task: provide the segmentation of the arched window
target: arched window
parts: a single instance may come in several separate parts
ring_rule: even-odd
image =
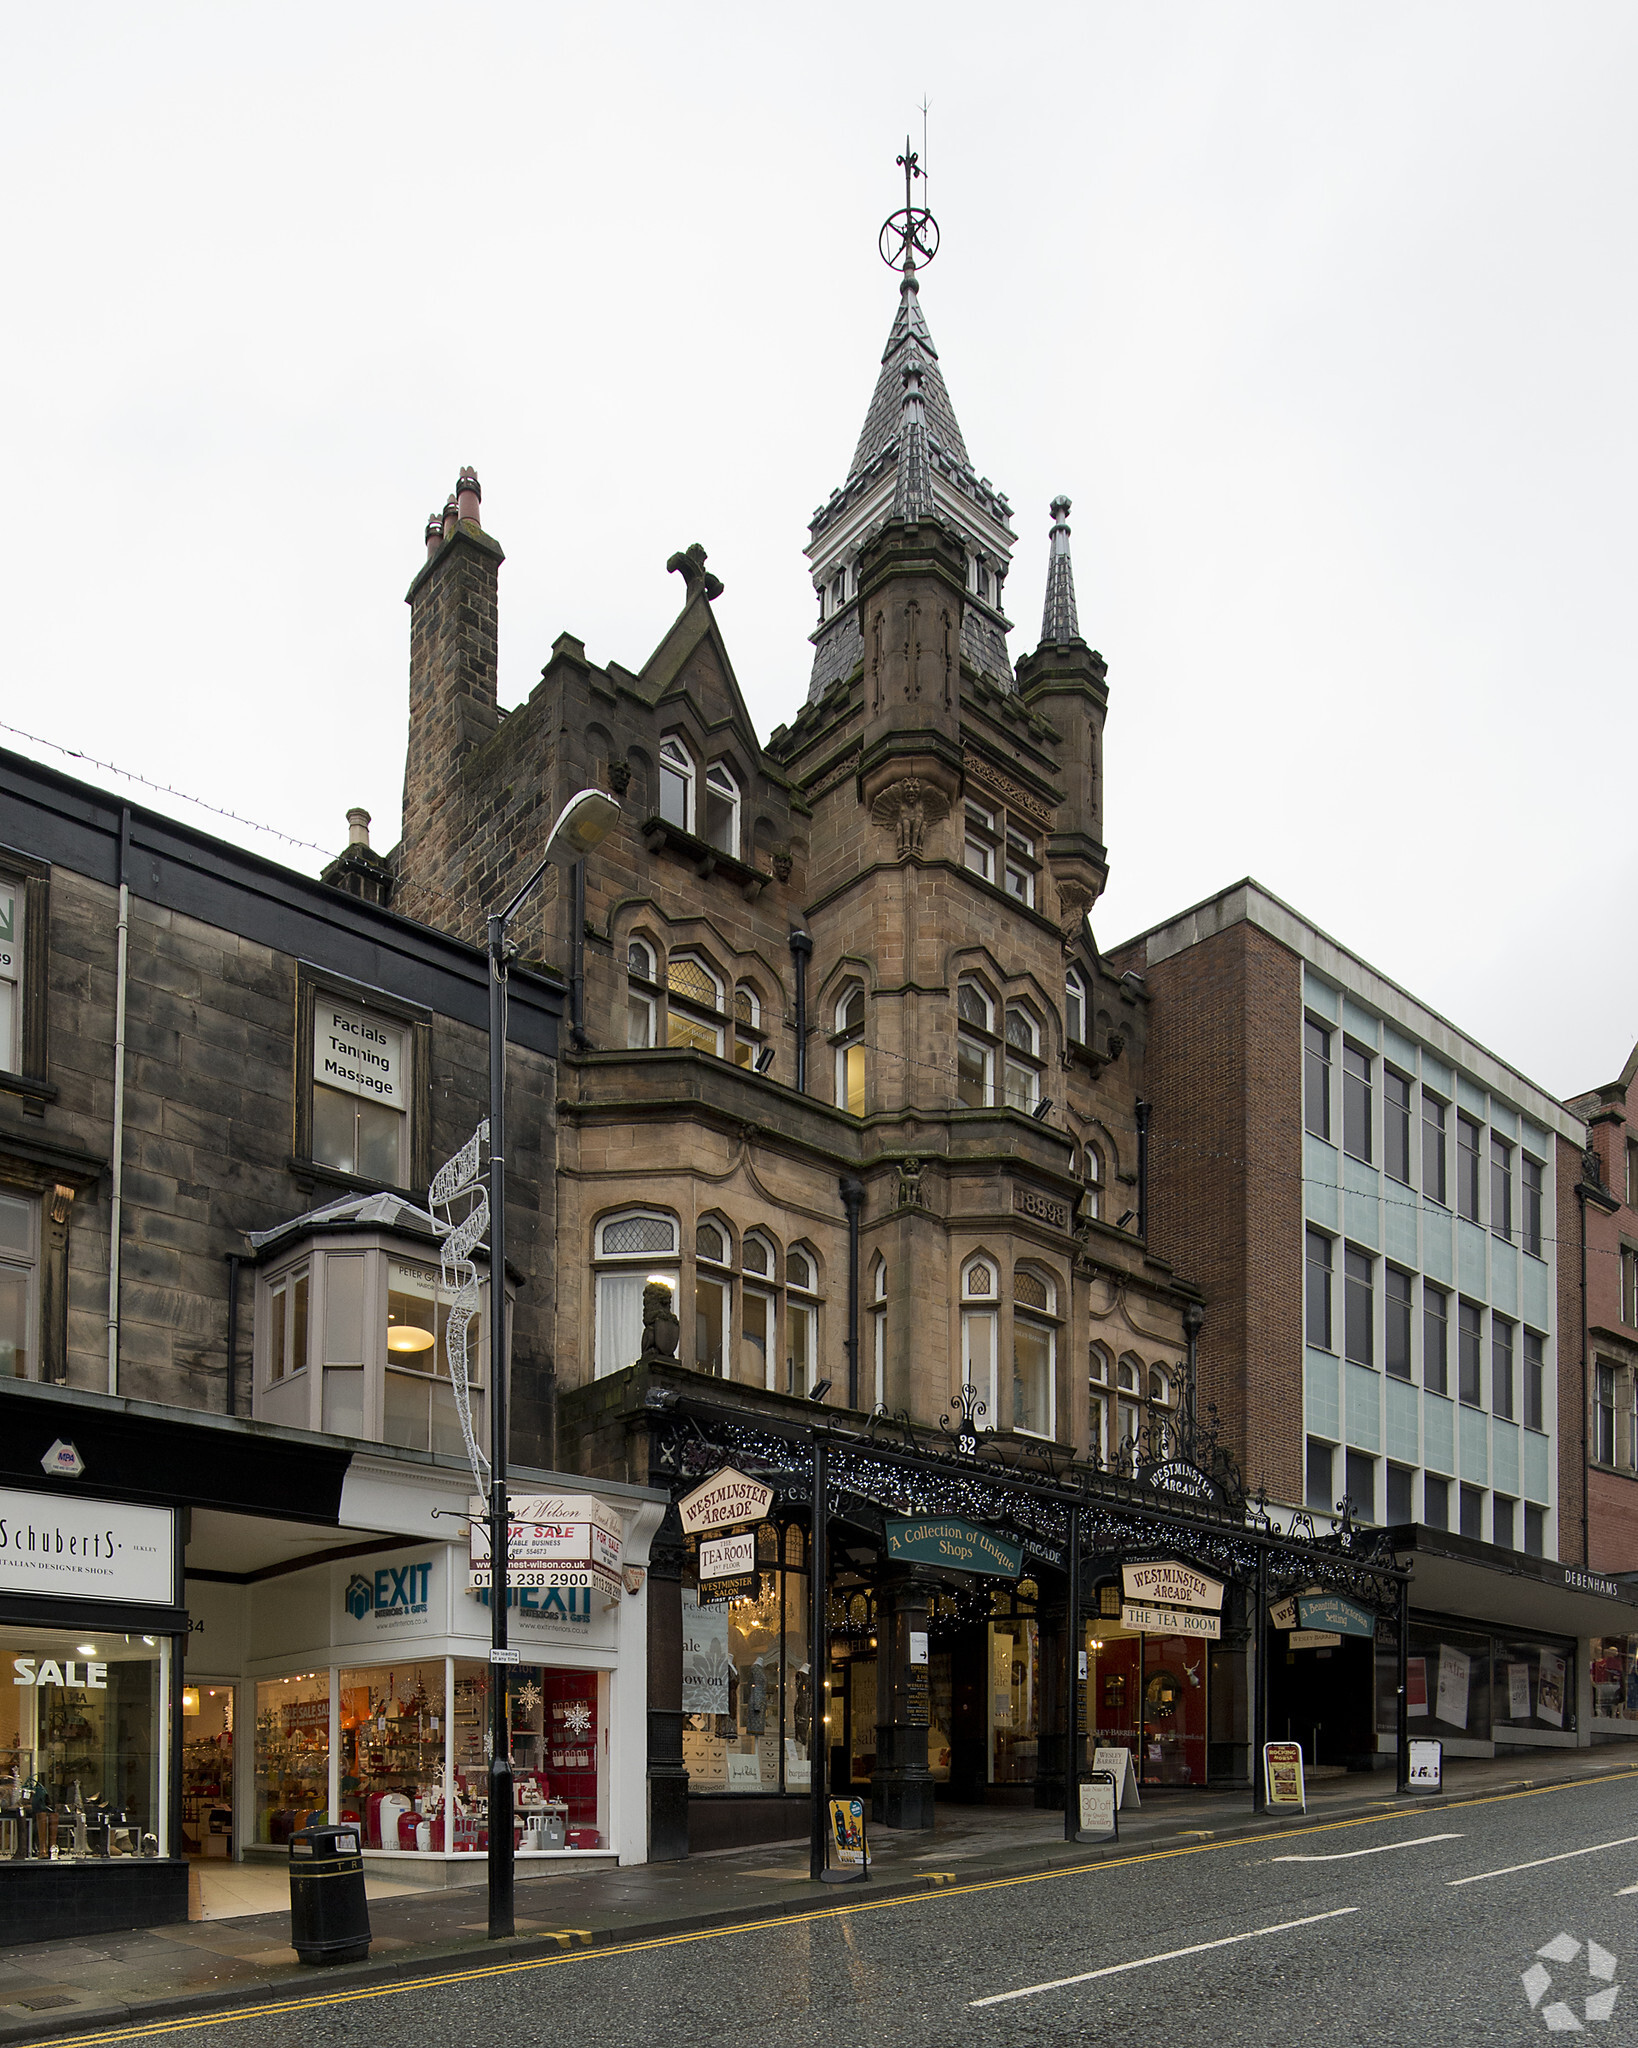
[[[726,763],[719,761],[708,766],[705,779],[705,815],[703,836],[712,846],[736,859],[740,856],[740,791],[736,780]]]
[[[661,742],[659,771],[660,793],[660,816],[667,822],[687,832],[694,832],[695,766],[687,750],[675,736],[668,736]]]
[[[994,1104],[995,1064],[994,1004],[980,983],[969,976],[958,981],[957,1098],[964,1107],[986,1108]]]
[[[999,1272],[996,1262],[983,1253],[968,1260],[962,1270],[961,1353],[963,1384],[975,1388],[988,1405],[991,1416],[996,1416],[995,1383],[999,1313]]]
[[[874,1408],[885,1409],[887,1272],[886,1260],[878,1253],[873,1259],[870,1271],[869,1297],[871,1306],[872,1354],[874,1365]]]
[[[1091,1218],[1098,1218],[1101,1214],[1103,1166],[1100,1152],[1095,1145],[1088,1143],[1084,1148],[1082,1165],[1083,1175],[1083,1214]]]
[[[1013,1356],[1011,1426],[1021,1432],[1050,1438],[1054,1434],[1056,1418],[1056,1327],[1057,1287],[1051,1276],[1033,1268],[1016,1268],[1013,1281]]]
[[[1030,1010],[1021,1004],[1007,1004],[1005,1015],[1006,1064],[1005,1095],[1008,1106],[1030,1112],[1039,1098],[1041,1061],[1039,1028]]]
[[[1150,1368],[1148,1376],[1151,1439],[1158,1457],[1165,1458],[1172,1454],[1173,1428],[1172,1409],[1175,1389],[1171,1375],[1159,1366]]]
[[[775,1282],[777,1271],[777,1253],[771,1241],[759,1232],[749,1232],[743,1239],[741,1256],[742,1284],[738,1377],[746,1383],[772,1390],[776,1384],[775,1361],[776,1357],[777,1301]]]
[[[604,1377],[635,1363],[643,1348],[643,1288],[652,1279],[669,1289],[671,1313],[676,1312],[679,1243],[676,1219],[663,1211],[631,1210],[606,1218],[597,1228],[594,1251],[597,1266],[594,1350],[596,1377]]]
[[[667,970],[667,1045],[689,1047],[721,1057],[723,1052],[723,984],[705,962],[691,954],[671,954]]]
[[[795,1394],[811,1393],[819,1378],[817,1334],[818,1314],[816,1261],[805,1247],[792,1247],[786,1257],[786,1328],[787,1368],[786,1391]]]
[[[733,1002],[734,1030],[733,1060],[735,1064],[744,1067],[753,1067],[764,1040],[761,999],[753,983],[741,982],[735,989]]]
[[[1091,1456],[1100,1463],[1107,1463],[1109,1458],[1109,1414],[1111,1363],[1108,1351],[1101,1345],[1093,1343],[1089,1351],[1089,1417],[1088,1446]]]
[[[627,1047],[633,1049],[646,1049],[655,1045],[656,983],[654,952],[644,940],[633,939],[628,947]]]
[[[1127,1356],[1120,1359],[1117,1369],[1116,1421],[1118,1436],[1117,1450],[1129,1454],[1140,1445],[1143,1433],[1143,1366],[1140,1360]]]
[[[834,1042],[836,1065],[836,1103],[853,1116],[865,1114],[865,1057],[864,1036],[866,997],[862,984],[852,983],[844,988],[836,1004]]]
[[[1072,1043],[1085,1044],[1088,1007],[1084,980],[1078,969],[1071,968],[1066,972],[1065,989],[1065,1010],[1066,1038]]]
[[[716,1376],[728,1377],[732,1317],[731,1238],[719,1219],[701,1219],[696,1227],[695,1310],[693,1361],[696,1370]]]

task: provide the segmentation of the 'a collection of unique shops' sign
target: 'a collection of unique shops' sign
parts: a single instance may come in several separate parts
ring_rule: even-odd
[[[622,1522],[618,1513],[594,1497],[582,1495],[511,1496],[507,1567],[508,1582],[512,1587],[570,1589],[600,1586],[621,1595]],[[468,1588],[487,1591],[493,1583],[488,1525],[479,1502],[471,1510]]]
[[[958,1517],[885,1518],[888,1559],[897,1562],[916,1562],[988,1576],[1019,1579],[1024,1564],[1022,1547],[991,1530]]]
[[[1220,1637],[1224,1585],[1175,1560],[1147,1560],[1122,1564],[1122,1626],[1144,1632],[1215,1640]]]

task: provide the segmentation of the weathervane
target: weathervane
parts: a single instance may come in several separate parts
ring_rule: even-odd
[[[905,176],[905,205],[883,224],[879,238],[880,254],[888,267],[901,270],[908,276],[921,264],[929,263],[938,252],[939,230],[935,219],[927,208],[913,205],[913,181],[925,177],[919,154],[911,150],[908,135],[904,153],[896,159]]]

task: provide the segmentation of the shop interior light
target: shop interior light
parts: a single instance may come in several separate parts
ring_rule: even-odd
[[[91,1643],[82,1643],[77,1646],[77,1655],[94,1658],[97,1654],[95,1645]]]
[[[394,1324],[388,1328],[387,1345],[389,1351],[404,1353],[421,1352],[433,1347],[436,1341],[433,1331],[414,1326]]]

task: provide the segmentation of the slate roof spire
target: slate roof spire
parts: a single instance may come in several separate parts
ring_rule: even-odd
[[[903,391],[898,432],[898,462],[892,512],[893,519],[914,523],[933,515],[932,477],[928,453],[925,403],[922,390],[923,372],[919,360],[913,356],[905,364],[902,374]]]
[[[1063,644],[1080,639],[1070,549],[1070,528],[1067,522],[1072,503],[1068,497],[1060,495],[1051,502],[1052,528],[1041,637],[1042,645]]]

